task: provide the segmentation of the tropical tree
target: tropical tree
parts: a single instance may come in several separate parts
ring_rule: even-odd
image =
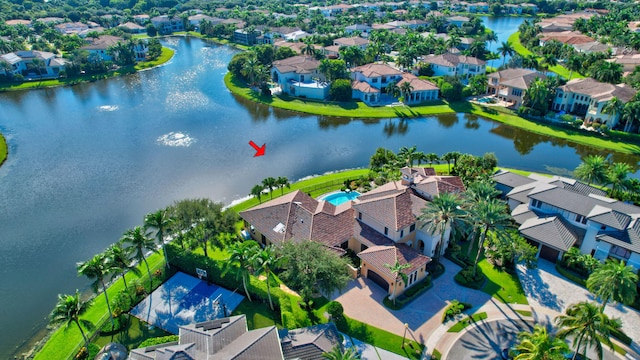
[[[166,251],[165,242],[164,240],[165,236],[165,232],[169,230],[170,226],[173,224],[174,220],[171,216],[166,209],[161,209],[149,214],[145,216],[144,223],[145,232],[150,229],[154,230],[154,235],[158,244],[162,246],[165,262],[166,267],[169,268],[169,260]]]
[[[250,53],[252,54],[246,58],[246,60],[242,66],[241,71],[242,75],[249,80],[249,85],[254,85],[257,72],[258,72],[258,67],[261,65],[254,53]]]
[[[279,260],[272,246],[268,246],[258,252],[254,259],[256,268],[264,273],[266,277],[267,291],[270,308],[274,311],[270,290],[270,278],[273,274],[272,270],[277,267]]]
[[[329,81],[333,81],[339,79],[344,79],[348,78],[348,74],[346,64],[344,60],[338,59],[323,59],[320,63],[318,71],[325,75],[326,79]]]
[[[254,258],[260,252],[260,247],[258,243],[252,240],[241,242],[236,242],[230,245],[229,249],[230,257],[223,272],[223,276],[232,268],[237,268],[237,275],[242,278],[243,287],[248,300],[252,301],[247,288],[247,282],[250,274],[255,270],[254,267],[255,263]]]
[[[315,56],[316,54],[316,50],[314,44],[310,41],[305,41],[305,46],[301,49],[301,53],[304,55]]]
[[[506,59],[506,55],[512,56],[515,54],[515,50],[511,42],[507,41],[508,42],[502,42],[500,47],[497,48],[497,51],[502,55],[503,59],[503,63],[502,65],[504,66]]]
[[[629,188],[630,184],[629,174],[633,171],[629,164],[620,162],[616,162],[611,165],[608,170],[607,175],[607,183],[610,187],[610,196],[618,198],[622,197],[623,193]]]
[[[544,326],[539,325],[535,325],[532,333],[525,331],[518,334],[518,342],[515,346],[515,350],[519,353],[514,358],[514,360],[561,360],[565,359],[564,355],[569,350],[568,346],[564,341],[549,334]]]
[[[79,318],[84,314],[92,304],[92,300],[83,301],[78,290],[76,290],[75,295],[68,295],[58,294],[58,300],[50,316],[50,323],[54,325],[65,324],[66,328],[72,323],[75,323],[80,331],[85,343],[85,346],[88,350],[89,340],[84,331],[82,326],[88,329],[93,328],[93,324],[88,320]]]
[[[575,351],[574,360],[576,355],[580,353],[586,359],[586,353],[588,348],[593,347],[598,355],[598,359],[602,360],[603,356],[603,343],[613,349],[613,344],[610,338],[611,331],[621,332],[621,323],[619,319],[609,319],[607,315],[600,311],[600,308],[594,303],[586,301],[570,305],[566,310],[564,315],[560,315],[555,318],[555,322],[560,328],[556,336],[561,339],[572,338],[572,345]]]
[[[461,37],[456,34],[450,34],[447,40],[446,41],[446,45],[448,49],[457,48],[461,43]]]
[[[424,155],[427,161],[429,161],[429,164],[432,165],[435,163],[438,164],[440,160],[440,157],[435,153],[428,153]]]
[[[555,55],[551,54],[545,54],[542,59],[542,63],[541,64],[544,69],[548,71],[548,69],[558,64],[558,61]]]
[[[432,201],[426,203],[425,207],[421,209],[421,214],[418,219],[423,223],[422,227],[426,227],[432,236],[437,233],[440,234],[440,240],[436,246],[435,253],[433,258],[435,263],[438,264],[443,251],[444,244],[448,242],[447,235],[451,238],[451,233],[456,229],[465,218],[466,212],[462,209],[463,201],[456,193],[445,192],[433,197]],[[449,234],[446,233],[449,228],[450,230]]]
[[[457,162],[457,160],[462,154],[458,152],[454,151],[450,152],[448,152],[442,155],[441,159],[445,161],[447,161],[448,167],[448,173],[451,173],[451,161]]]
[[[507,206],[502,200],[491,198],[489,199],[472,200],[468,207],[468,212],[470,217],[470,221],[474,224],[474,228],[477,228],[480,235],[477,245],[478,249],[473,268],[473,277],[475,277],[477,272],[477,266],[484,249],[484,243],[489,231],[494,231],[498,237],[504,235],[506,230],[511,226],[511,217],[507,210]]]
[[[390,96],[394,98],[397,98],[401,96],[401,91],[398,85],[397,86],[397,81],[391,81],[385,88],[386,93]]]
[[[626,103],[623,109],[621,116],[621,120],[625,121],[625,126],[623,131],[630,132],[632,127],[634,123],[640,121],[640,101],[631,101]]]
[[[408,282],[408,276],[402,271],[412,266],[407,263],[401,265],[397,258],[396,259],[395,264],[389,264],[385,263],[384,266],[388,268],[391,272],[394,278],[394,285],[393,283],[394,288],[392,296],[393,296],[393,303],[395,306],[396,300],[396,294],[399,283],[398,278],[400,278],[405,285],[405,287]]]
[[[275,178],[271,177],[268,177],[264,179],[263,178],[262,183],[265,189],[269,189],[270,197],[272,200],[273,196],[273,191],[278,185],[277,186],[277,181]]]
[[[149,251],[157,251],[156,246],[153,239],[149,237],[149,234],[145,232],[143,228],[139,226],[137,226],[132,229],[127,230],[124,234],[121,240],[124,243],[129,245],[133,248],[132,253],[133,258],[139,262],[141,261],[145,263],[149,278],[149,294],[152,290],[152,278],[149,266],[145,254]]]
[[[575,56],[570,56],[567,60],[565,65],[569,71],[570,69],[569,80],[571,80],[573,72],[578,72],[582,69],[583,63],[582,59],[580,57],[573,55]]]
[[[322,354],[322,357],[329,360],[360,360],[361,358],[360,354],[352,347],[347,348],[343,351],[339,343],[332,348],[330,352]]]
[[[522,67],[527,69],[531,69],[538,70],[540,66],[538,60],[536,56],[532,54],[529,54],[522,57]]]
[[[621,101],[618,97],[614,96],[608,101],[602,109],[602,113],[611,115],[611,120],[610,124],[614,122],[613,121],[617,116],[621,115],[624,109],[625,103]]]
[[[262,185],[255,185],[251,190],[250,196],[251,195],[252,195],[258,198],[258,199],[261,204],[261,196],[264,189],[264,186]]]
[[[403,98],[403,102],[405,102],[406,103],[414,89],[410,82],[405,81],[400,84],[399,88]]]
[[[597,66],[593,66],[594,70],[592,75],[594,79],[599,81],[613,84],[617,84],[621,81],[623,73],[623,69],[622,65],[615,62],[601,61],[597,62]]]
[[[106,289],[105,278],[111,275],[114,269],[111,264],[107,260],[107,258],[103,252],[86,261],[77,264],[78,276],[85,276],[93,281],[91,285],[94,292],[97,293],[101,284],[105,298],[109,314],[113,328],[115,328],[115,324],[110,306],[108,295]]]
[[[413,145],[415,146],[409,147],[401,147],[397,155],[400,160],[404,160],[404,161],[408,166],[412,167],[418,153],[417,150],[417,146]]]
[[[637,290],[638,276],[635,272],[633,266],[626,266],[624,262],[613,259],[607,259],[605,263],[594,271],[587,280],[586,285],[589,291],[601,299],[602,303],[601,311],[603,312],[608,302],[611,300],[623,303],[627,305],[633,303],[637,294]]]
[[[468,51],[471,56],[481,59],[485,59],[486,53],[487,52],[486,47],[486,43],[481,40],[477,40],[473,42],[470,44]]]
[[[281,195],[285,194],[284,193],[284,189],[285,187],[289,189],[291,185],[287,177],[278,177],[276,181],[277,186],[281,189]]]
[[[590,185],[595,184],[601,185],[606,183],[609,164],[603,155],[588,155],[583,161],[574,171],[574,176],[580,180],[585,181]]]
[[[118,241],[106,249],[106,259],[109,268],[112,268],[114,273],[118,273],[121,275],[124,286],[128,293],[128,287],[126,279],[126,273],[130,271],[139,276],[139,271],[136,266],[133,265],[131,258],[131,248],[124,248],[122,241]]]

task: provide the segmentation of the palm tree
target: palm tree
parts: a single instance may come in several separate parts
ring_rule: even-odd
[[[397,81],[391,81],[385,88],[386,93],[390,96],[394,98],[397,98],[401,96],[401,92],[400,89],[397,84]]]
[[[399,85],[400,91],[402,93],[403,101],[405,104],[409,99],[411,94],[414,89],[410,82],[405,81]]]
[[[88,320],[80,319],[80,316],[84,314],[92,304],[92,300],[83,301],[78,290],[76,290],[75,295],[58,295],[58,300],[50,316],[50,322],[55,325],[64,323],[67,328],[71,323],[75,323],[80,331],[85,342],[85,346],[88,350],[89,341],[81,325],[82,324],[88,329],[93,328],[93,324]]]
[[[623,69],[622,65],[614,62],[601,61],[597,67],[592,75],[596,80],[613,84],[619,83],[622,79]]]
[[[485,42],[480,40],[475,40],[470,46],[468,50],[470,55],[477,58],[482,59],[486,58],[485,57],[486,49],[486,44]]]
[[[250,86],[255,84],[255,77],[257,70],[257,69],[260,64],[256,56],[254,55],[248,57],[242,67],[241,72],[249,81]]]
[[[260,270],[265,274],[266,278],[268,299],[269,299],[270,308],[274,310],[270,292],[270,283],[269,279],[273,274],[272,269],[276,267],[279,260],[272,246],[267,246],[258,253],[255,258],[256,268]]]
[[[590,185],[593,183],[600,185],[605,184],[607,180],[607,175],[609,164],[605,157],[598,155],[588,155],[583,161],[574,171],[574,176],[580,180],[585,181]]]
[[[507,41],[508,42],[502,42],[500,47],[497,48],[497,51],[502,55],[503,59],[503,63],[502,65],[504,66],[506,59],[506,55],[512,56],[515,54],[515,50],[511,42]]]
[[[569,78],[569,80],[571,80],[573,71],[578,72],[582,69],[582,65],[583,63],[581,58],[577,56],[573,55],[575,56],[571,56],[567,59],[566,66],[570,71]]]
[[[434,256],[434,262],[438,264],[442,252],[442,248],[446,242],[447,229],[450,228],[449,239],[454,229],[459,226],[461,221],[465,218],[466,213],[462,208],[463,201],[457,194],[445,192],[434,197],[432,201],[427,203],[421,210],[421,214],[418,219],[423,222],[422,227],[427,226],[429,231],[432,236],[436,233],[440,233],[440,241],[437,243]]]
[[[162,246],[165,259],[165,264],[168,269],[170,267],[164,240],[165,230],[166,232],[173,223],[174,219],[168,213],[166,209],[162,209],[152,213],[145,216],[144,222],[144,226],[145,230],[154,229],[155,233],[156,241]]]
[[[612,331],[621,332],[621,323],[619,319],[609,319],[607,315],[600,311],[599,307],[594,303],[584,301],[579,303],[573,304],[566,309],[565,315],[561,315],[555,318],[556,325],[561,328],[557,335],[559,339],[573,338],[572,345],[575,350],[574,358],[582,351],[581,355],[585,358],[588,347],[594,347],[599,358],[598,359],[602,360],[603,356],[603,343],[613,349],[613,344],[610,339],[610,335]]]
[[[637,289],[638,277],[632,266],[626,266],[624,262],[613,259],[607,259],[604,265],[600,266],[591,274],[587,280],[586,285],[591,292],[602,300],[602,307],[601,311],[603,312],[609,300],[620,302],[626,304],[632,304],[637,294]]]
[[[522,59],[522,67],[527,69],[531,69],[538,70],[539,68],[539,63],[536,56],[532,54],[527,54],[529,55],[525,55]]]
[[[462,154],[456,151],[451,151],[453,152],[448,152],[442,155],[441,159],[447,161],[448,165],[448,173],[451,173],[451,161],[454,161],[454,169],[457,162],[457,160]]]
[[[416,158],[417,153],[417,146],[413,145],[415,146],[409,147],[401,147],[398,153],[398,158],[404,160],[405,164],[411,167],[413,166],[413,162]]]
[[[471,221],[480,232],[477,254],[474,262],[473,273],[473,277],[476,277],[477,266],[484,249],[484,242],[489,231],[495,231],[497,236],[502,236],[507,228],[511,226],[511,217],[507,210],[506,204],[502,201],[494,198],[486,199],[472,200],[468,210],[470,215]]]
[[[388,268],[391,272],[395,279],[394,284],[394,288],[392,296],[393,296],[393,303],[395,306],[396,298],[396,293],[398,285],[398,278],[399,276],[406,285],[408,281],[408,276],[402,270],[409,268],[411,265],[407,263],[401,265],[396,257],[395,265],[385,263],[384,266]]]
[[[281,189],[281,195],[285,194],[284,193],[284,189],[285,187],[289,189],[290,189],[290,185],[289,181],[287,177],[278,177],[276,181],[277,186]]]
[[[91,280],[94,280],[92,284],[92,288],[96,294],[101,284],[113,328],[115,328],[115,324],[110,306],[108,295],[106,290],[105,277],[109,276],[113,272],[114,268],[112,266],[107,260],[107,258],[104,253],[96,255],[89,260],[77,264],[78,276],[85,276]]]
[[[314,56],[316,55],[316,50],[312,42],[310,41],[304,41],[305,45],[301,50],[301,54],[305,55]]]
[[[271,199],[273,198],[273,194],[272,193],[275,187],[276,189],[277,185],[277,181],[276,179],[272,177],[269,177],[262,180],[262,183],[265,189],[268,188],[269,190]]]
[[[145,253],[149,251],[157,251],[155,244],[153,239],[149,238],[149,234],[144,232],[143,227],[137,226],[132,229],[130,229],[125,232],[121,241],[129,245],[133,248],[132,252],[133,258],[139,262],[141,261],[145,263],[149,278],[149,293],[151,293],[152,287],[152,277],[148,263],[146,259]]]
[[[461,37],[455,34],[450,34],[447,40],[446,39],[446,44],[447,48],[457,48],[461,43]]]
[[[139,271],[136,266],[132,265],[132,262],[130,257],[131,253],[131,248],[127,248],[123,247],[122,241],[118,241],[107,248],[106,253],[106,258],[108,263],[110,267],[114,269],[114,273],[118,273],[121,275],[125,289],[128,291],[127,281],[125,276],[128,271],[132,271],[134,274],[139,275]]]
[[[515,345],[515,349],[518,353],[518,355],[514,357],[514,360],[561,360],[565,359],[564,355],[569,350],[568,346],[564,341],[549,334],[544,326],[539,325],[535,325],[533,332],[522,332],[518,334],[518,338],[519,342]]]
[[[608,101],[602,109],[602,114],[611,114],[611,122],[607,122],[611,125],[617,116],[621,115],[624,109],[625,104],[618,97],[614,96]]]
[[[261,196],[264,189],[264,186],[262,185],[255,185],[251,190],[250,196],[251,195],[252,195],[258,198],[258,199],[261,204]]]
[[[434,163],[438,164],[440,160],[440,157],[435,153],[427,153],[425,156],[427,160],[428,160],[430,165],[433,165]]]
[[[229,248],[230,257],[223,272],[223,276],[233,267],[237,268],[238,274],[242,279],[243,287],[248,300],[252,301],[247,288],[247,281],[250,275],[253,270],[253,266],[255,263],[254,259],[260,250],[259,244],[254,241],[251,240],[243,242],[236,242],[230,245]]]
[[[616,162],[611,165],[608,170],[607,175],[607,184],[611,186],[609,195],[615,198],[620,198],[624,192],[630,187],[630,180],[628,176],[632,171],[631,166],[626,163]]]
[[[544,69],[548,71],[548,69],[558,64],[558,61],[556,57],[552,54],[545,54],[543,57],[542,61],[542,65]]]
[[[339,343],[332,348],[331,352],[325,353],[322,354],[322,357],[329,360],[360,360],[361,358],[360,354],[352,347],[347,348],[343,351]]]
[[[624,107],[622,112],[621,119],[625,121],[625,126],[623,131],[630,132],[632,127],[633,123],[640,120],[640,101],[631,101],[626,103]]]

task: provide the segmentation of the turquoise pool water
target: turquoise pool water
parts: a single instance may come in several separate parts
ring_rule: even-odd
[[[320,200],[325,200],[334,205],[339,205],[348,201],[354,200],[361,194],[357,191],[345,192],[341,191],[341,192],[334,193],[321,197]]]

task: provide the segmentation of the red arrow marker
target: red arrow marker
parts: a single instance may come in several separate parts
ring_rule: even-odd
[[[266,147],[266,143],[264,144],[260,147],[252,141],[249,141],[249,145],[255,149],[256,151],[254,157],[263,156],[265,153]]]

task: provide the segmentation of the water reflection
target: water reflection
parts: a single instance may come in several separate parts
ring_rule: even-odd
[[[443,114],[437,116],[438,123],[442,126],[446,128],[450,128],[455,126],[458,122],[459,120],[457,114]]]
[[[389,119],[385,124],[383,128],[385,135],[389,138],[395,135],[405,135],[407,132],[409,127],[408,125],[408,121],[404,119],[397,120]]]

